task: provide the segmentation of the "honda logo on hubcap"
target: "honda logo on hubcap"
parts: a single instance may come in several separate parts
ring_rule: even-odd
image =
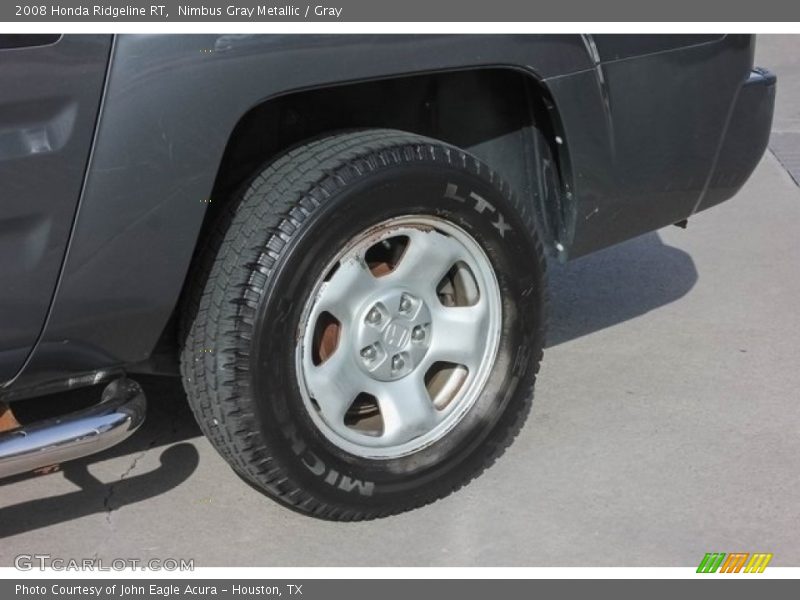
[[[387,327],[384,333],[384,341],[387,346],[393,349],[399,350],[405,347],[408,342],[410,334],[410,329],[403,324],[393,320]]]

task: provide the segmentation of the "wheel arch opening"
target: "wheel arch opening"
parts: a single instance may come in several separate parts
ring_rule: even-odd
[[[540,238],[551,253],[556,254],[559,241],[564,239],[569,208],[569,159],[556,105],[544,84],[528,71],[509,67],[481,68],[416,74],[295,91],[265,100],[249,109],[238,121],[227,142],[194,252],[195,257],[229,199],[262,166],[294,146],[314,138],[346,130],[369,128],[390,128],[435,138],[462,148],[477,156],[503,177],[536,215]],[[196,270],[191,267],[184,282],[179,302],[154,351],[161,355],[177,338],[176,315],[181,309],[189,279]]]
[[[568,213],[564,204],[568,197],[569,161],[556,106],[545,85],[528,72],[508,67],[494,67],[417,74],[295,91],[265,100],[253,107],[239,119],[230,136],[220,163],[203,229],[213,222],[226,201],[259,167],[296,145],[317,137],[351,129],[384,128],[401,130],[438,139],[467,150],[485,162],[498,173],[535,209],[542,237],[548,247],[553,248],[565,229],[563,219]]]

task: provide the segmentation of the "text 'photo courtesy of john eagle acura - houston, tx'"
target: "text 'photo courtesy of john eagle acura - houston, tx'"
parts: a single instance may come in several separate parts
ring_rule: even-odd
[[[529,412],[545,338],[548,260],[565,262],[689,217],[734,196],[766,150],[777,79],[754,63],[754,37],[747,35],[292,36],[288,35],[0,35],[3,132],[0,138],[0,247],[8,249],[0,268],[0,478],[37,470],[108,448],[132,434],[145,418],[146,400],[135,374],[158,373],[179,376],[199,427],[230,466],[257,489],[300,512],[337,521],[374,518],[422,506],[460,488],[487,468],[511,443]],[[102,383],[94,405],[27,420],[23,408],[38,396]]]

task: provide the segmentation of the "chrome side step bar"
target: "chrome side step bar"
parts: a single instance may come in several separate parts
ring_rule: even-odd
[[[90,455],[118,444],[135,432],[145,419],[146,401],[141,387],[133,380],[122,378],[112,382],[103,390],[100,404],[68,415],[42,421],[0,434],[0,479]]]

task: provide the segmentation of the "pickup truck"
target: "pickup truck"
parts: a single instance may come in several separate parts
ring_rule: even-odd
[[[567,261],[688,218],[733,196],[753,171],[768,144],[776,77],[753,65],[754,37],[739,35],[0,35],[0,477],[18,475],[103,450],[132,434],[144,419],[146,402],[135,373],[180,375],[189,403],[204,434],[241,477],[288,507],[323,519],[354,520],[380,517],[433,502],[470,481],[497,458],[520,430],[530,405],[545,338],[547,261]],[[28,422],[15,417],[15,406],[39,396],[102,383],[97,405]]]

